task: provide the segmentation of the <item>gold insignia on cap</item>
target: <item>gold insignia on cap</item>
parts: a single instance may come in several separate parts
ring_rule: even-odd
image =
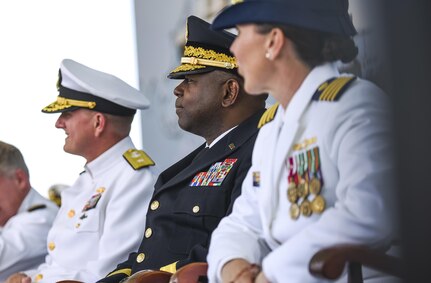
[[[56,101],[50,104],[41,110],[44,112],[54,112],[60,110],[66,109],[74,106],[84,108],[92,109],[96,107],[96,102],[92,101],[85,101],[69,99],[62,97],[58,96]]]
[[[266,124],[270,122],[274,119],[276,113],[279,105],[279,103],[277,102],[265,111],[261,117],[261,118],[258,124],[258,128],[260,128]]]
[[[146,167],[155,165],[155,162],[142,150],[132,149],[128,149],[123,155],[123,156],[130,165],[136,170]]]
[[[185,46],[184,55],[181,59],[181,65],[174,69],[171,73],[176,73],[182,71],[187,71],[204,68],[207,66],[218,67],[220,68],[231,69],[237,68],[236,58],[223,53],[220,53],[210,49],[205,49],[201,47]]]
[[[337,101],[348,87],[356,78],[355,76],[343,76],[336,78],[332,78],[321,84],[313,96],[311,100],[322,101],[331,101],[329,102]]]

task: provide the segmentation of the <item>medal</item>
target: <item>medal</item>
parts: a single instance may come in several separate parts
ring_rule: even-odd
[[[289,202],[293,203],[297,203],[296,202],[298,198],[298,190],[294,182],[290,182],[288,187],[287,194],[287,195]]]
[[[299,217],[300,213],[300,209],[299,206],[295,203],[293,203],[290,208],[290,213],[291,219],[295,220]]]
[[[300,208],[301,214],[307,217],[309,217],[312,213],[311,204],[306,198],[301,204]]]
[[[321,188],[321,184],[319,180],[315,177],[313,177],[310,182],[309,189],[311,194],[318,195],[320,192]]]
[[[325,204],[325,200],[321,195],[317,195],[313,200],[311,203],[311,208],[314,213],[318,213],[318,214],[322,213],[325,209],[326,203]]]

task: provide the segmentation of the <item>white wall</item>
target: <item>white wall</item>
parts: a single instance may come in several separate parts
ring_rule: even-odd
[[[70,58],[94,68],[114,74],[134,86],[138,86],[135,43],[135,24],[132,0],[5,0],[0,2],[0,95],[1,99],[0,110],[0,140],[13,144],[22,151],[30,170],[32,185],[46,196],[47,188],[56,182],[71,185],[83,169],[84,159],[65,153],[62,148],[65,136],[63,131],[55,128],[54,123],[59,114],[43,114],[40,109],[57,98],[56,85],[59,63],[65,58]],[[137,147],[141,147],[140,118],[136,117],[132,137]]]

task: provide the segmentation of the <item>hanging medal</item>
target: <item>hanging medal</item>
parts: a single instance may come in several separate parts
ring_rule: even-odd
[[[311,208],[313,212],[318,214],[322,213],[325,209],[326,205],[325,199],[320,195],[322,186],[323,186],[323,180],[320,169],[320,160],[319,149],[320,148],[316,147],[310,150],[312,156],[313,162],[312,170],[313,179],[312,183],[313,181],[312,190],[310,187],[310,192],[315,196],[311,203]]]
[[[287,197],[290,203],[291,203],[290,210],[290,215],[292,219],[296,219],[298,218],[300,213],[300,209],[297,203],[298,197],[298,191],[295,180],[296,179],[297,171],[297,164],[294,158],[290,156],[288,160],[289,164],[288,184],[287,193]]]

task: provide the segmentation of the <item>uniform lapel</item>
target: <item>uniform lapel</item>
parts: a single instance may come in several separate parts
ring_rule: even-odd
[[[261,212],[263,216],[264,226],[270,228],[276,212],[278,208],[279,186],[283,170],[286,170],[285,161],[290,153],[292,147],[297,141],[305,129],[301,122],[301,118],[309,106],[313,95],[320,83],[326,80],[328,76],[328,72],[332,74],[332,67],[324,66],[316,67],[307,77],[292,99],[282,117],[277,117],[282,119],[282,126],[279,133],[272,132],[271,136],[274,141],[272,145],[273,153],[272,159],[268,160],[271,162],[262,170],[270,169],[265,174],[271,177],[267,184],[268,190],[264,192],[262,197],[263,203]],[[275,125],[273,131],[278,131],[278,127]],[[284,113],[278,110],[277,116],[280,115],[279,112]]]
[[[192,179],[197,173],[205,171],[215,162],[222,161],[240,148],[242,144],[251,138],[257,131],[257,125],[260,118],[264,111],[263,109],[239,125],[218,142],[209,150],[193,162],[193,160],[198,153],[204,148],[205,144],[202,145],[183,159],[178,162],[161,173],[155,187],[155,193],[161,192],[167,188],[172,187],[187,179],[191,181]]]

